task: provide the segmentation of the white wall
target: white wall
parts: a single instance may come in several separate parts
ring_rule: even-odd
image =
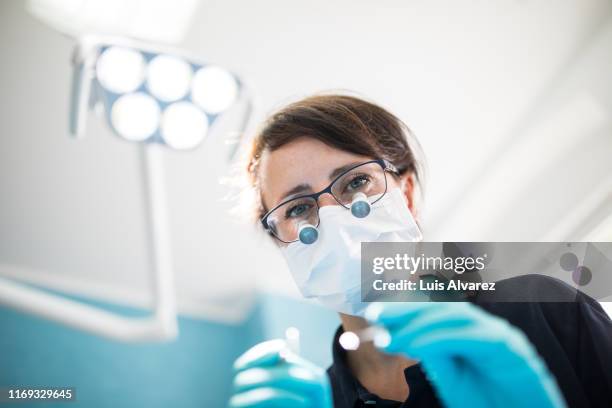
[[[605,0],[528,1],[333,1],[204,1],[182,46],[243,75],[257,94],[256,122],[285,102],[319,90],[351,89],[393,110],[415,130],[427,155],[429,175],[423,219],[427,238],[448,240],[579,239],[590,231],[577,231],[573,221],[562,231],[553,229],[592,192],[603,191],[584,212],[611,211],[604,204],[612,202],[603,181],[612,173],[610,123],[612,92],[607,75],[610,71],[610,20],[612,4]],[[66,137],[71,42],[26,15],[20,1],[0,2],[1,98],[3,108],[0,130],[0,272],[15,271],[23,278],[129,304],[148,304],[147,270],[137,148],[112,136],[100,120],[92,118],[86,140],[76,142]],[[179,303],[183,312],[229,321],[241,318],[256,285],[276,293],[297,294],[281,260],[265,240],[224,213],[227,189],[216,181],[228,171],[219,140],[210,140],[195,153],[166,153]]]

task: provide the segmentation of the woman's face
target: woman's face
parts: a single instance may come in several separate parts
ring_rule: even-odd
[[[271,152],[266,150],[262,155],[259,168],[259,181],[261,196],[264,206],[268,210],[288,199],[296,196],[320,191],[327,187],[338,174],[352,166],[374,159],[379,158],[363,156],[337,149],[312,138],[302,137]],[[388,189],[403,186],[408,206],[414,216],[413,203],[413,178],[410,174],[399,178],[388,174],[387,179]],[[339,205],[330,194],[324,194],[319,199],[319,206],[334,205]]]

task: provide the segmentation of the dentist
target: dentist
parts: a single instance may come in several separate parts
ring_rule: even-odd
[[[383,407],[612,407],[612,322],[597,302],[581,293],[577,302],[557,303],[522,302],[505,304],[477,293],[468,303],[378,303],[374,309],[360,299],[360,243],[366,241],[395,242],[416,241],[422,238],[416,221],[418,188],[422,177],[416,154],[417,144],[409,130],[398,118],[375,104],[347,95],[319,95],[293,103],[271,116],[255,139],[248,168],[251,184],[258,199],[256,212],[262,226],[277,243],[302,294],[340,313],[341,324],[333,342],[333,365],[326,371],[288,351],[283,341],[268,341],[255,346],[235,362],[234,394],[229,403],[231,407],[320,407],[324,408]],[[355,351],[344,351],[337,340],[344,331],[359,332],[372,323],[388,329],[390,342],[377,348],[373,343],[364,343]],[[496,290],[531,293],[572,291],[554,279],[522,277],[508,280]]]

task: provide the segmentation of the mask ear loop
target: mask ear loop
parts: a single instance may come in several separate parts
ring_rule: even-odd
[[[400,176],[400,189],[403,195],[404,193],[404,196],[406,191],[406,187],[407,181],[406,183],[407,178],[403,177]]]
[[[419,236],[415,241],[423,241],[423,236],[421,224],[416,211],[413,213],[408,204],[408,198],[407,200],[406,195],[407,177],[400,177],[400,186],[399,188],[408,210],[413,218],[417,228]]]

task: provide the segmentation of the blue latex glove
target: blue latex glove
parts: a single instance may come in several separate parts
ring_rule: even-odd
[[[284,340],[272,340],[258,344],[239,357],[234,364],[234,369],[236,373],[234,380],[234,393],[229,403],[229,408],[274,408],[278,407],[315,408],[332,408],[331,389],[327,375],[324,370],[293,353],[289,350]]]
[[[383,350],[390,353],[400,353],[419,361],[445,407],[468,407],[472,408],[489,407],[565,407],[566,405],[554,379],[525,335],[506,321],[490,314],[467,302],[412,302],[408,303],[386,303],[374,304],[367,309],[366,318],[372,323],[386,328],[390,335],[390,342]]]

